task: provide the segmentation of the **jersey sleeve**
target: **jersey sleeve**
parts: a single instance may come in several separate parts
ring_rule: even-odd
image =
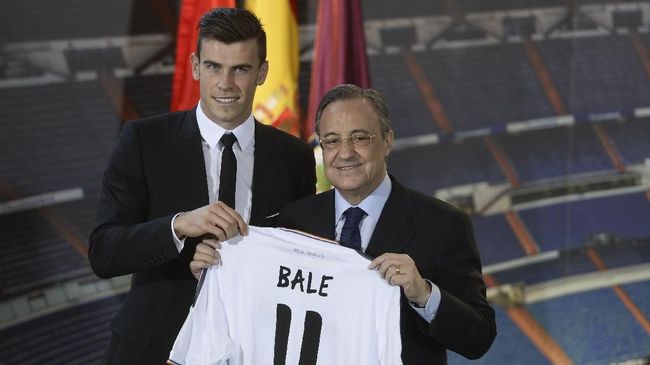
[[[396,288],[391,288],[388,300],[383,300],[380,302],[386,304],[383,310],[377,310],[378,317],[375,323],[385,325],[382,329],[381,326],[377,328],[377,336],[379,340],[379,363],[382,365],[387,365],[402,364],[401,353],[400,316],[400,290]]]
[[[190,311],[177,337],[170,354],[170,359],[174,364],[185,365],[226,365],[235,351],[236,345],[229,335],[229,327],[225,308],[220,295],[222,287],[218,275],[218,267],[210,267],[206,273],[206,277],[194,307]]]

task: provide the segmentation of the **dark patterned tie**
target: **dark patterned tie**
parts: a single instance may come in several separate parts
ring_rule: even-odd
[[[235,135],[231,133],[227,134],[224,134],[220,140],[223,147],[221,159],[219,194],[218,199],[234,209],[235,209],[235,195],[236,179],[237,163],[233,149],[233,145],[237,140]]]
[[[343,214],[345,217],[345,221],[341,233],[339,241],[341,245],[357,250],[361,250],[361,239],[359,225],[361,221],[367,214],[363,209],[356,207],[349,207]]]

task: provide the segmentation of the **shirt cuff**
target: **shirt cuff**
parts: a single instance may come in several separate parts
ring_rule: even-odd
[[[183,212],[180,212],[175,215],[174,216],[171,221],[171,226],[170,226],[175,245],[179,253],[182,251],[186,237],[184,237],[181,239],[177,236],[174,229],[173,230],[175,218],[176,219]]]
[[[409,303],[414,310],[425,320],[429,323],[434,319],[441,300],[441,295],[439,287],[438,287],[429,280],[425,279],[431,286],[431,293],[429,299],[424,307],[416,307],[413,303]]]

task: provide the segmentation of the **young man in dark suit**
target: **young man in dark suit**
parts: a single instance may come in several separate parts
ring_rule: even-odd
[[[390,284],[402,286],[401,327],[403,364],[447,364],[447,348],[472,359],[481,357],[490,347],[496,335],[495,314],[486,299],[479,255],[474,240],[471,222],[465,214],[448,204],[404,187],[394,178],[387,174],[386,161],[392,149],[394,135],[390,125],[388,108],[379,92],[350,85],[341,85],[329,91],[324,97],[317,112],[316,131],[320,139],[326,176],[335,189],[288,204],[281,211],[278,225],[300,230],[337,241],[375,257],[369,268],[377,270]]]
[[[122,307],[111,323],[112,337],[104,360],[104,364],[164,364],[191,304],[197,282],[190,272],[189,263],[200,240],[213,243],[246,233],[247,223],[260,226],[274,225],[280,208],[286,203],[315,193],[315,164],[312,150],[308,145],[285,133],[255,121],[252,116],[253,99],[257,86],[264,83],[269,67],[266,57],[266,36],[257,17],[244,9],[214,9],[201,18],[197,51],[191,58],[193,78],[200,83],[201,99],[194,110],[163,115],[130,122],[124,126],[105,173],[96,226],[90,237],[89,259],[94,272],[103,279],[133,273],[131,289]],[[224,183],[222,162],[235,159],[231,183]],[[232,147],[222,139],[225,134],[231,139]],[[227,184],[232,185],[228,194],[222,190]],[[224,204],[222,195],[233,195]]]

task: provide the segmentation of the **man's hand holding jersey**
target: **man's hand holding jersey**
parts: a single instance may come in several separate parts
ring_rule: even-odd
[[[431,294],[431,285],[425,280],[421,276],[412,258],[406,254],[384,253],[376,258],[370,263],[369,268],[379,271],[382,277],[391,285],[396,285],[403,288],[404,294],[409,301],[416,304],[421,307],[425,306]]]
[[[236,211],[220,201],[215,203],[204,206],[189,212],[178,215],[173,222],[173,227],[176,234],[179,238],[183,239],[187,237],[196,237],[203,236],[202,242],[198,244],[190,266],[191,273],[198,279],[202,270],[203,269],[219,263],[220,257],[217,249],[221,248],[220,242],[233,238],[239,234],[248,235],[248,226],[240,215]]]

